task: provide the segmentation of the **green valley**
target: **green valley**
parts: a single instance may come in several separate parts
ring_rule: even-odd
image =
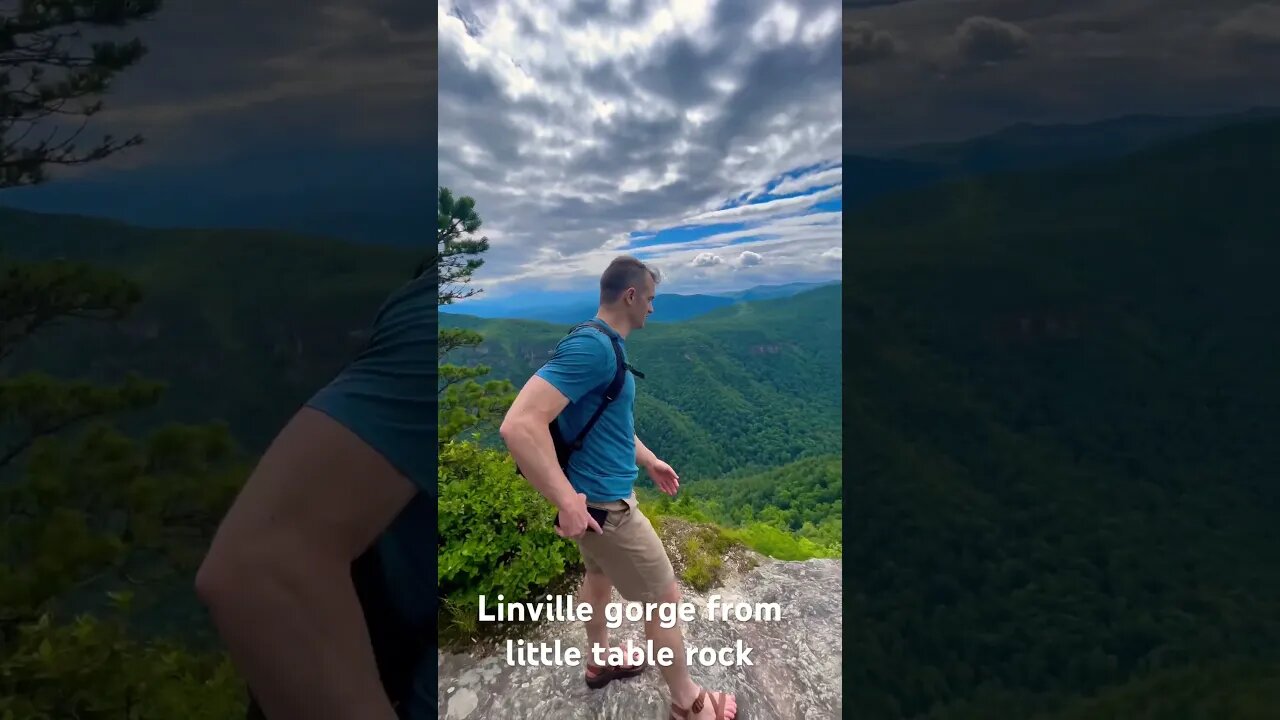
[[[1164,701],[1171,683],[1209,667],[1235,669],[1219,673],[1218,698],[1249,694],[1254,708],[1213,716],[1262,717],[1258,698],[1273,697],[1280,630],[1280,496],[1273,433],[1280,424],[1280,339],[1272,331],[1280,306],[1270,289],[1280,269],[1280,207],[1272,197],[1280,182],[1280,123],[1271,120],[1219,129],[1111,161],[1065,170],[981,178],[885,199],[845,218],[853,262],[844,279],[846,476],[844,557],[851,583],[845,590],[847,622],[856,629],[844,649],[846,686],[858,714],[888,718],[1091,717],[1180,718],[1185,705]]]
[[[646,375],[637,382],[636,421],[638,435],[687,479],[703,479],[746,470],[773,468],[803,457],[840,452],[840,342],[840,285],[832,285],[781,299],[740,303],[682,323],[652,323],[629,338],[627,351],[633,365]],[[441,327],[460,327],[479,331],[486,339],[480,346],[449,356],[452,361],[489,366],[493,376],[521,385],[550,355],[568,327],[523,320],[486,320],[450,314],[441,316]]]
[[[265,231],[145,229],[102,220],[0,209],[0,256],[16,262],[64,260],[87,263],[123,274],[141,285],[142,299],[137,308],[120,323],[58,323],[33,337],[8,360],[10,373],[35,369],[58,376],[113,383],[132,371],[169,384],[156,407],[124,419],[126,428],[150,428],[160,421],[204,422],[213,417],[225,421],[246,449],[260,451],[298,406],[360,350],[372,318],[388,293],[411,275],[422,253],[400,248],[366,246]]]

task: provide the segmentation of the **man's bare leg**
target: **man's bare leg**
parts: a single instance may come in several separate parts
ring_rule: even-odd
[[[660,618],[646,619],[645,626],[646,638],[653,641],[655,654],[662,648],[670,648],[672,663],[668,666],[659,666],[672,698],[672,703],[686,710],[694,702],[702,688],[693,682],[687,666],[682,631],[678,619],[672,627],[662,627]],[[713,692],[708,688],[702,711],[688,714],[688,720],[709,720],[716,717],[712,701]],[[681,598],[678,585],[673,581],[658,601],[666,603],[679,603]],[[724,720],[731,720],[736,717],[736,698],[731,694],[725,693],[724,700]]]
[[[595,665],[593,652],[596,647],[606,648],[601,653],[608,651],[608,629],[606,623],[606,607],[611,598],[613,585],[605,575],[588,571],[584,577],[580,591],[582,599],[590,605],[592,610],[591,620],[584,622],[588,642],[585,659],[589,673],[591,666]],[[607,662],[607,657],[601,657],[602,660]]]

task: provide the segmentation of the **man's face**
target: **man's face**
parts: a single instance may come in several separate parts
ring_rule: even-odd
[[[632,290],[632,301],[629,308],[633,325],[638,328],[644,327],[648,316],[653,312],[653,302],[656,296],[656,285],[651,277],[647,276],[643,285]]]

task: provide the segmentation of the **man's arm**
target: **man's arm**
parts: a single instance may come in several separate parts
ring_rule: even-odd
[[[535,374],[519,393],[505,416],[500,428],[500,434],[516,463],[526,478],[548,501],[560,508],[565,507],[577,495],[558,463],[548,426],[568,404],[569,400],[553,384]]]
[[[637,435],[635,437],[635,444],[636,448],[635,459],[638,466],[642,469],[649,469],[657,459],[656,455],[641,442]]]
[[[548,426],[569,404],[596,390],[613,375],[614,365],[611,350],[602,339],[591,334],[584,333],[568,337],[558,346],[554,355],[522,388],[503,421],[500,433],[517,464],[530,483],[560,511],[560,533],[575,538],[587,529],[600,530],[586,510],[585,497],[574,490],[558,463]]]
[[[636,462],[639,467],[645,470],[650,478],[660,490],[674,497],[679,488],[679,477],[671,467],[648,448],[635,436],[636,450]]]
[[[416,488],[367,446],[320,413],[302,413],[289,424],[265,454],[221,524],[195,580],[197,594],[205,604],[238,670],[271,720],[300,720],[314,718],[394,720],[395,713],[381,685],[360,604],[351,577],[351,562],[370,545],[413,496]]]

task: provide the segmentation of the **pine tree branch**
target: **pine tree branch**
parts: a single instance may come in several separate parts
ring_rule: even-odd
[[[28,449],[37,441],[42,438],[59,433],[77,424],[101,414],[91,410],[86,410],[52,426],[34,431],[21,441],[13,446],[0,457],[0,470],[2,470],[19,455]]]

